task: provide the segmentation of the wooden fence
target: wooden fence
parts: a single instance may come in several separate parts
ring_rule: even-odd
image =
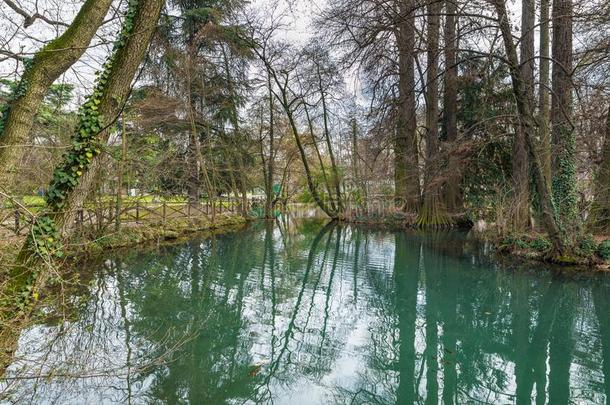
[[[120,205],[115,202],[101,203],[90,203],[81,209],[77,210],[72,226],[78,229],[85,229],[102,230],[114,225],[129,226],[144,224],[155,225],[164,224],[173,220],[203,217],[210,217],[227,213],[247,215],[258,202],[254,200],[248,200],[244,203],[241,199],[219,198],[213,201],[187,202],[165,202],[123,201]],[[16,206],[12,208],[0,208],[0,234],[15,236],[23,235],[28,232],[37,212],[44,208],[40,206]]]

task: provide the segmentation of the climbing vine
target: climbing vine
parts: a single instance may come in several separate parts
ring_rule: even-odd
[[[578,212],[578,191],[576,185],[576,175],[575,158],[576,152],[575,137],[564,128],[565,133],[562,135],[564,147],[558,149],[560,155],[557,159],[558,163],[558,169],[554,175],[552,183],[553,195],[553,200],[561,226],[566,231],[572,230],[577,222]]]
[[[23,60],[24,66],[24,70],[18,85],[17,86],[9,97],[7,101],[4,105],[0,107],[0,136],[2,136],[4,132],[5,124],[12,104],[17,100],[26,94],[29,85],[28,78],[28,74],[33,64],[33,58],[27,58]]]
[[[57,257],[62,257],[62,249],[58,227],[53,218],[53,214],[65,208],[66,200],[78,185],[80,179],[92,164],[94,157],[100,154],[101,146],[96,136],[104,129],[104,119],[98,108],[103,98],[108,97],[107,90],[113,67],[118,57],[118,53],[125,47],[128,38],[133,34],[135,17],[139,0],[130,0],[121,32],[114,44],[111,54],[98,73],[95,86],[92,92],[86,99],[79,112],[79,118],[76,130],[71,139],[71,144],[69,149],[63,157],[63,163],[55,169],[52,180],[46,195],[46,210],[36,219],[28,242],[29,248],[41,256],[51,255]]]

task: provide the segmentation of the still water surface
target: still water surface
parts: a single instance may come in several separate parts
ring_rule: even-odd
[[[155,403],[230,404],[253,403],[298,404],[525,403],[605,403],[610,394],[610,277],[602,275],[579,276],[540,269],[506,269],[492,265],[482,248],[461,234],[390,232],[304,221],[292,226],[261,225],[233,234],[150,251],[110,256],[83,269],[92,276],[87,289],[71,299],[77,309],[66,317],[22,331],[17,359],[1,386],[7,402],[44,404]]]

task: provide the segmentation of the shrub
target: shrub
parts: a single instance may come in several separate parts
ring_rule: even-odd
[[[542,237],[537,237],[530,242],[530,247],[535,250],[541,252],[548,250],[552,247],[552,243],[547,239]]]
[[[584,238],[580,240],[578,244],[578,248],[579,254],[586,257],[587,256],[592,256],[597,250],[597,245],[595,241],[591,235],[588,235],[584,237]]]
[[[610,240],[605,240],[601,242],[597,248],[597,252],[596,252],[599,257],[605,260],[610,260]]]

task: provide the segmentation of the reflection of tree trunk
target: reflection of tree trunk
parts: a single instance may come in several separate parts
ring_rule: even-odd
[[[443,351],[443,381],[442,402],[445,404],[454,404],[457,392],[457,372],[456,368],[457,352],[457,298],[458,298],[456,270],[449,267],[445,266],[442,277],[443,282],[447,283],[440,289],[446,293],[439,309],[440,316],[443,323],[442,341]]]
[[[335,250],[331,267],[328,284],[326,292],[326,297],[324,311],[324,320],[321,335],[321,340],[320,345],[319,354],[322,355],[323,344],[326,337],[326,330],[328,321],[330,314],[329,307],[330,309],[330,300],[332,292],[332,287],[335,274],[339,257],[341,251],[340,247],[341,237],[341,228],[337,227],[337,232]]]
[[[439,280],[439,276],[437,272],[439,265],[435,252],[424,257],[424,263],[426,287],[426,305],[425,309],[426,333],[426,350],[425,358],[427,363],[426,384],[426,389],[427,395],[426,400],[426,404],[438,404],[438,322],[437,315],[438,317],[437,285]]]
[[[563,288],[563,296],[558,304],[556,316],[551,332],[549,350],[549,403],[552,404],[568,404],[570,397],[570,367],[572,363],[572,355],[575,343],[573,333],[577,294],[573,285],[565,285]]]
[[[533,332],[532,338],[525,361],[525,374],[521,383],[517,385],[517,404],[531,404],[531,396],[534,384],[536,385],[537,398],[536,402],[543,405],[546,401],[546,366],[548,341],[552,326],[556,313],[560,290],[560,286],[558,281],[553,281],[549,286],[540,301],[538,311],[537,322]]]
[[[121,316],[125,333],[126,359],[127,372],[126,376],[127,390],[127,403],[132,404],[131,370],[131,359],[132,355],[131,340],[130,323],[127,312],[127,302],[125,296],[125,281],[122,276],[122,269],[118,265],[115,269],[115,276],[117,280],[117,288],[119,296],[119,301]]]
[[[531,317],[530,319],[529,303],[530,289],[529,280],[523,278],[522,274],[516,274],[511,283],[512,287],[510,308],[513,315],[512,320],[512,327],[511,344],[514,350],[513,356],[514,356],[517,398],[519,402],[520,393],[532,376],[528,376],[531,367],[528,363],[530,356],[528,348],[530,347],[529,340]],[[530,393],[527,392],[528,398]]]
[[[336,226],[335,222],[331,222],[324,227],[316,236],[313,241],[309,252],[302,283],[301,288],[297,296],[296,302],[291,316],[283,337],[283,344],[274,360],[271,363],[268,368],[269,372],[260,386],[264,386],[268,384],[278,369],[281,361],[293,336],[293,330],[296,326],[296,318],[298,314],[309,277],[309,275],[313,267],[316,253],[322,237]]]
[[[417,243],[409,242],[404,233],[397,233],[395,237],[395,247],[394,278],[397,292],[396,303],[396,312],[398,317],[399,341],[399,352],[398,356],[400,367],[399,384],[397,390],[397,403],[404,404],[413,404],[416,398],[415,385],[415,365],[416,361],[415,336],[417,313],[417,296],[419,277],[419,260],[421,245]]]
[[[602,367],[604,378],[604,386],[605,390],[606,404],[610,404],[610,300],[610,289],[602,285],[597,285],[593,287],[593,299],[596,313],[599,325],[599,334],[601,338],[602,360]],[[600,283],[603,281],[599,280],[597,281]]]

